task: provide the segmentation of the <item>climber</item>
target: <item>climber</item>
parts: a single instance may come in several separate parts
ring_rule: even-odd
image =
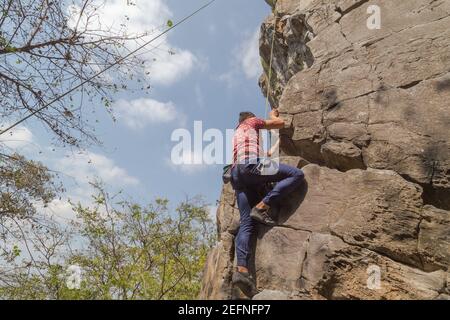
[[[270,215],[270,208],[283,196],[295,190],[304,180],[303,170],[283,164],[279,164],[277,172],[269,175],[262,174],[261,170],[264,160],[260,146],[259,129],[282,129],[286,123],[279,116],[278,110],[273,109],[268,120],[259,119],[252,112],[241,112],[239,118],[239,123],[233,138],[233,165],[231,171],[231,183],[235,192],[240,215],[240,228],[235,240],[236,244],[237,268],[233,274],[232,281],[245,294],[250,297],[257,293],[255,282],[248,270],[250,251],[250,240],[255,228],[254,221],[273,227],[276,223]],[[276,183],[273,189],[264,196],[259,194],[258,190],[267,183]]]

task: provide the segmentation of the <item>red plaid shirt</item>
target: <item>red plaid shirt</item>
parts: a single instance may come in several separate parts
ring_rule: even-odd
[[[233,164],[239,163],[243,163],[247,159],[258,158],[260,153],[260,134],[259,130],[262,129],[265,124],[264,120],[255,117],[244,120],[237,128],[233,137]]]

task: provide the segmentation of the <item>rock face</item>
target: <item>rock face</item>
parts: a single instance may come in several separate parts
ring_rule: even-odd
[[[445,299],[449,297],[450,226],[450,2],[443,0],[378,1],[356,0],[272,0],[267,2],[275,9],[261,26],[260,51],[265,72],[259,81],[264,93],[267,89],[272,39],[274,43],[270,99],[273,107],[277,107],[288,124],[282,132],[281,147],[285,162],[304,168],[307,183],[302,188],[284,200],[278,214],[278,226],[271,228],[259,227],[255,242],[254,271],[261,297],[285,299]],[[210,255],[206,266],[201,298],[228,299],[239,298],[240,294],[230,283],[234,260],[234,237],[239,227],[239,215],[230,186],[225,185],[217,215],[220,242]],[[367,27],[368,8],[374,4],[380,9],[381,28],[372,30]]]

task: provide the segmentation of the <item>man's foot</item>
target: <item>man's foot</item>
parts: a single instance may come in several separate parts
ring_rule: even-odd
[[[256,287],[255,282],[252,276],[247,272],[241,272],[237,271],[233,273],[232,280],[233,285],[237,286],[247,297],[251,298],[258,293]]]
[[[277,224],[276,223],[270,216],[268,212],[270,210],[266,209],[261,209],[257,207],[254,207],[251,212],[250,215],[251,218],[263,224],[270,226],[274,226]]]

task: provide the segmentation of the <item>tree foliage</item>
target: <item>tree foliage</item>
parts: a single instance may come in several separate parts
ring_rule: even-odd
[[[70,231],[60,229],[54,225],[50,227],[31,228],[27,233],[29,251],[22,254],[17,247],[11,246],[7,255],[5,249],[3,257],[15,265],[14,269],[6,273],[0,273],[0,294],[3,298],[22,299],[191,299],[196,298],[200,289],[200,278],[207,254],[213,242],[213,226],[208,214],[208,208],[198,199],[187,200],[178,205],[175,210],[171,210],[167,199],[158,199],[145,207],[138,204],[109,196],[100,185],[95,185],[98,192],[94,198],[95,206],[85,207],[79,204],[73,206],[78,218],[74,223]],[[81,270],[78,288],[72,288],[67,284],[70,266],[75,266]]]
[[[110,198],[107,192],[97,183],[93,206],[72,205],[78,217],[71,225],[50,219],[39,212],[38,208],[46,206],[63,192],[63,188],[55,182],[55,174],[43,165],[8,149],[0,136],[0,299],[172,299],[195,298],[199,290],[199,279],[208,250],[212,242],[212,226],[206,206],[198,199],[186,200],[173,211],[167,200],[159,199],[146,206],[116,197]],[[139,34],[128,34],[126,23],[115,28],[101,23],[101,10],[104,0],[0,0],[0,130],[38,109],[33,119],[44,126],[62,146],[82,147],[98,142],[95,132],[95,117],[91,116],[101,105],[101,110],[111,111],[112,95],[120,90],[131,90],[127,85],[138,83],[136,90],[149,90],[142,79],[147,76],[145,61],[136,56],[121,59],[149,35],[148,29]],[[87,79],[85,84],[71,94],[63,95]],[[93,78],[100,71],[113,66],[109,73]],[[169,20],[162,28],[173,27],[173,22]],[[41,110],[44,105],[55,100],[56,102]]]
[[[37,162],[28,160],[18,154],[7,155],[5,154],[0,154],[0,225],[7,217],[14,217],[20,219],[24,219],[32,217],[36,211],[34,204],[38,202],[45,206],[63,189],[53,182],[53,176],[46,167]]]
[[[48,129],[57,142],[70,146],[81,147],[90,143],[99,143],[95,134],[95,119],[89,114],[98,109],[98,105],[110,112],[112,95],[120,89],[128,89],[125,79],[142,76],[143,60],[134,56],[120,60],[126,54],[137,45],[139,40],[149,34],[145,29],[141,34],[128,34],[126,23],[114,27],[102,24],[101,10],[105,3],[103,0],[0,0],[0,132],[11,124],[56,99],[55,103],[35,114],[33,119]],[[7,147],[3,138],[13,132],[4,132],[0,138],[0,220],[11,215],[29,217],[36,211],[32,204],[40,203],[45,206],[63,189],[55,187],[53,174],[42,164],[28,159]],[[66,92],[106,68],[113,65],[114,78],[107,74],[92,79],[71,94],[60,98]]]
[[[126,25],[122,24],[117,28],[102,24],[100,13],[104,2],[99,0],[67,0],[63,1],[45,0],[0,0],[0,96],[2,96],[2,107],[0,111],[0,122],[14,121],[56,99],[55,103],[34,115],[42,124],[53,132],[57,140],[66,145],[80,146],[84,143],[97,143],[94,124],[89,122],[87,115],[97,108],[87,108],[100,104],[110,110],[111,94],[121,89],[127,89],[124,81],[142,74],[143,61],[135,56],[117,62],[127,53],[136,46],[137,42],[148,34],[144,29],[141,34],[128,34]],[[113,77],[106,74],[91,79],[95,75],[101,70],[114,65]],[[87,79],[91,80],[70,95],[57,99],[66,92]]]

